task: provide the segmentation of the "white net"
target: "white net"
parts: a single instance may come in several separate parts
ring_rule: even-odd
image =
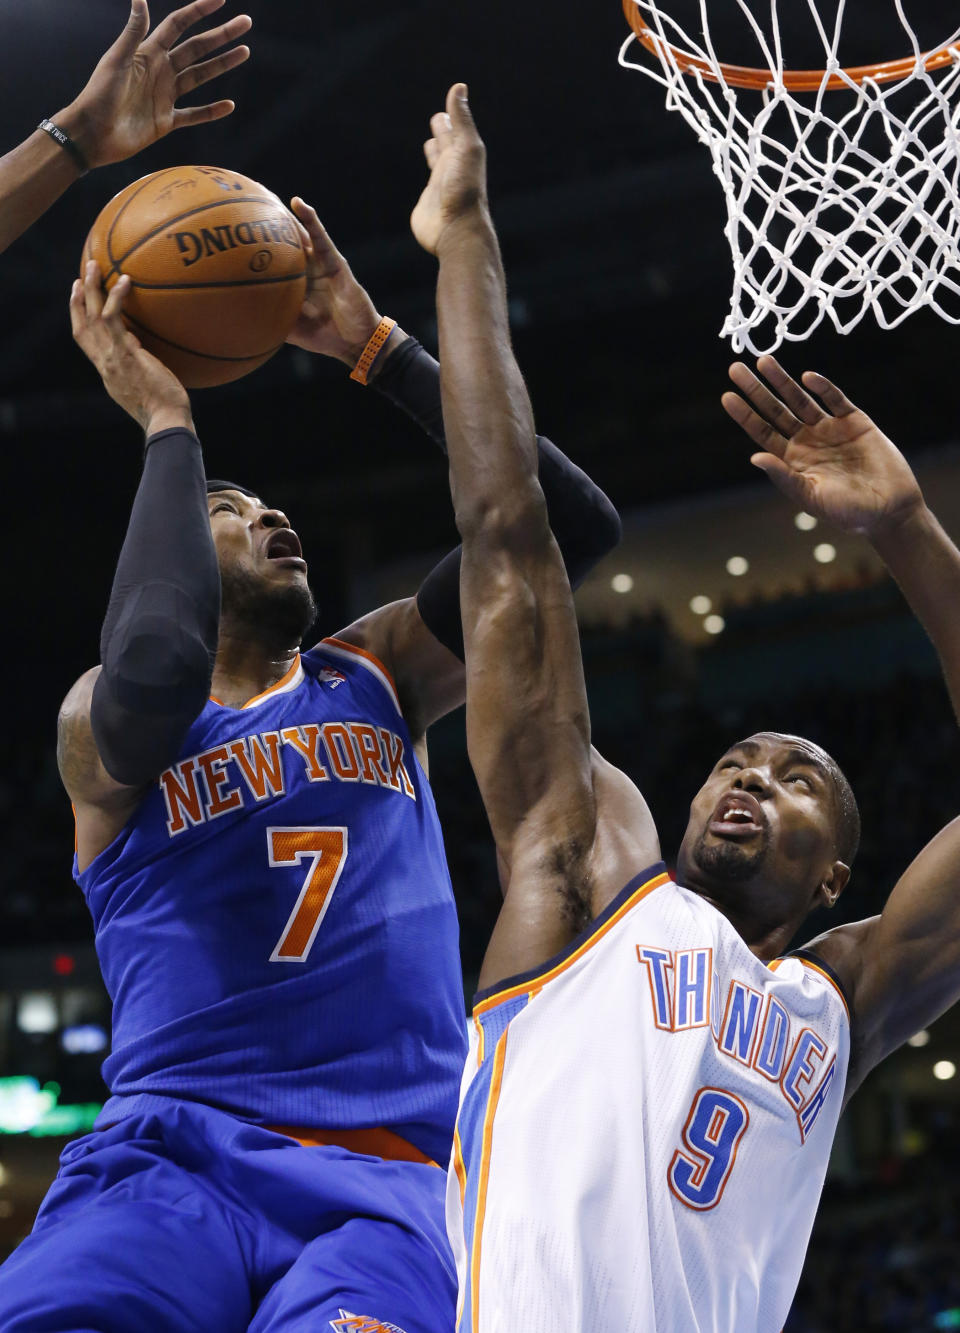
[[[698,0],[699,41],[693,38],[653,0],[624,0],[632,25],[646,30],[643,46],[635,33],[623,44],[619,63],[646,75],[667,88],[667,109],[679,111],[709,151],[725,196],[734,279],[730,311],[722,330],[737,352],[747,349],[758,355],[775,350],[785,340],[803,340],[826,319],[846,334],[871,310],[882,328],[893,328],[915,311],[928,306],[952,323],[960,323],[960,49],[960,27],[941,44],[940,69],[921,48],[899,0],[892,1],[904,35],[904,50],[890,50],[890,57],[906,57],[896,79],[878,66],[866,77],[846,73],[839,58],[846,0],[832,0],[835,14],[825,23],[816,0],[805,0],[823,48],[823,72],[810,91],[798,91],[784,58],[776,0],[768,0],[770,23],[766,31],[754,14],[758,1],[737,0],[764,62],[758,89],[734,86],[738,68],[723,64],[709,26],[710,0]]]

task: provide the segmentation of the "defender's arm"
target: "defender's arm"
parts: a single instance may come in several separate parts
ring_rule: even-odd
[[[775,397],[743,364],[734,365],[730,375],[743,397],[727,393],[723,405],[761,450],[752,459],[797,505],[845,530],[865,535],[886,563],[937,649],[955,710],[960,714],[960,628],[955,610],[960,603],[960,554],[928,509],[910,467],[894,444],[831,381],[808,371],[802,383],[821,400],[817,402],[769,356],[757,366],[781,397]],[[836,928],[810,945],[841,975],[852,1001],[854,1046],[847,1095],[874,1065],[960,998],[960,820],[955,820],[933,839],[898,881],[882,913],[876,918]]]
[[[927,506],[911,467],[892,441],[827,378],[807,371],[802,383],[821,400],[817,402],[769,356],[758,361],[758,368],[780,395],[778,399],[740,362],[731,368],[731,378],[744,397],[729,392],[723,399],[724,407],[761,450],[751,458],[793,502],[842,530],[864,535],[887,566],[938,653],[955,712],[960,715],[960,553]]]
[[[47,132],[39,128],[22,143],[0,159],[0,252],[7,247],[53,204],[84,169],[124,160],[174,129],[222,118],[234,109],[231,100],[192,108],[176,108],[177,99],[249,58],[249,48],[240,45],[209,59],[204,58],[250,29],[250,17],[241,15],[216,28],[179,42],[188,29],[221,6],[225,0],[198,0],[170,14],[148,38],[149,18],[146,0],[132,0],[130,17],[122,33],[104,55],[75,102],[48,117],[74,144],[73,153],[64,148]]]
[[[853,1045],[847,1091],[848,1097],[873,1067],[918,1031],[932,1022],[960,999],[960,818],[946,826],[917,857],[897,883],[879,917],[835,928],[810,944],[840,975],[851,1001]]]
[[[438,303],[443,401],[456,520],[463,539],[461,590],[467,666],[467,730],[470,755],[498,849],[506,889],[505,902],[484,967],[481,985],[540,963],[567,943],[593,911],[593,876],[598,817],[588,711],[572,595],[558,547],[550,531],[545,500],[537,475],[536,439],[528,396],[511,348],[501,258],[486,203],[484,152],[460,85],[449,92],[446,115],[434,116],[427,155],[432,177],[411,218],[416,238],[439,259]]]

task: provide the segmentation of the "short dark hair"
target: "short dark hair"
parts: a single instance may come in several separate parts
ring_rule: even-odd
[[[207,479],[206,488],[208,495],[217,493],[226,490],[231,490],[236,491],[250,498],[258,498],[256,493],[234,482],[223,479]]]

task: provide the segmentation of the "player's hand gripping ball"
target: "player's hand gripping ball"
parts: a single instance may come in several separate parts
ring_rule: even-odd
[[[144,347],[170,368],[187,388],[209,387],[240,378],[262,364],[281,347],[299,316],[306,289],[306,257],[296,220],[279,198],[260,184],[228,170],[198,165],[164,169],[132,183],[105,206],[93,225],[84,247],[83,262],[97,260],[107,292],[122,274],[130,275],[131,286],[124,310],[125,321]]]

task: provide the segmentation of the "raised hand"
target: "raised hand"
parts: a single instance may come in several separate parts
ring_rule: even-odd
[[[367,293],[354,276],[345,258],[337,249],[319,220],[316,211],[298,196],[291,201],[291,207],[300,225],[307,258],[307,288],[301,313],[287,341],[309,351],[337,358],[351,366],[355,365],[380,321],[380,316]]]
[[[221,7],[225,0],[198,0],[170,13],[148,37],[150,22],[147,0],[131,0],[130,16],[124,30],[100,60],[83,90],[71,104],[52,118],[71,135],[91,167],[122,161],[176,129],[220,119],[234,110],[234,102],[226,100],[184,108],[176,107],[177,100],[214,78],[246,61],[250,53],[247,46],[236,46],[215,56],[210,55],[251,28],[252,19],[242,14],[215,28],[182,40],[192,26]]]
[[[97,369],[110,396],[150,434],[160,430],[185,425],[192,429],[190,405],[186,390],[173,373],[143,347],[135,336],[125,328],[122,317],[123,305],[131,283],[128,275],[121,275],[104,301],[99,268],[95,260],[86,264],[83,280],[74,281],[70,301],[70,316],[74,339]]]
[[[484,146],[475,127],[467,99],[467,87],[462,83],[453,85],[447,96],[445,112],[434,114],[430,123],[432,137],[424,144],[424,153],[432,175],[411,215],[411,227],[416,239],[425,250],[436,255],[446,233],[463,220],[475,217],[488,220],[486,188],[486,159]]]
[[[773,393],[742,363],[735,363],[728,374],[740,393],[727,392],[722,398],[723,408],[761,450],[750,458],[790,500],[806,511],[849,531],[874,536],[882,526],[903,519],[923,505],[921,490],[906,460],[891,440],[828,379],[809,370],[802,376],[803,388],[770,356],[760,358],[756,367],[777,393]],[[817,395],[818,403],[805,388]]]

